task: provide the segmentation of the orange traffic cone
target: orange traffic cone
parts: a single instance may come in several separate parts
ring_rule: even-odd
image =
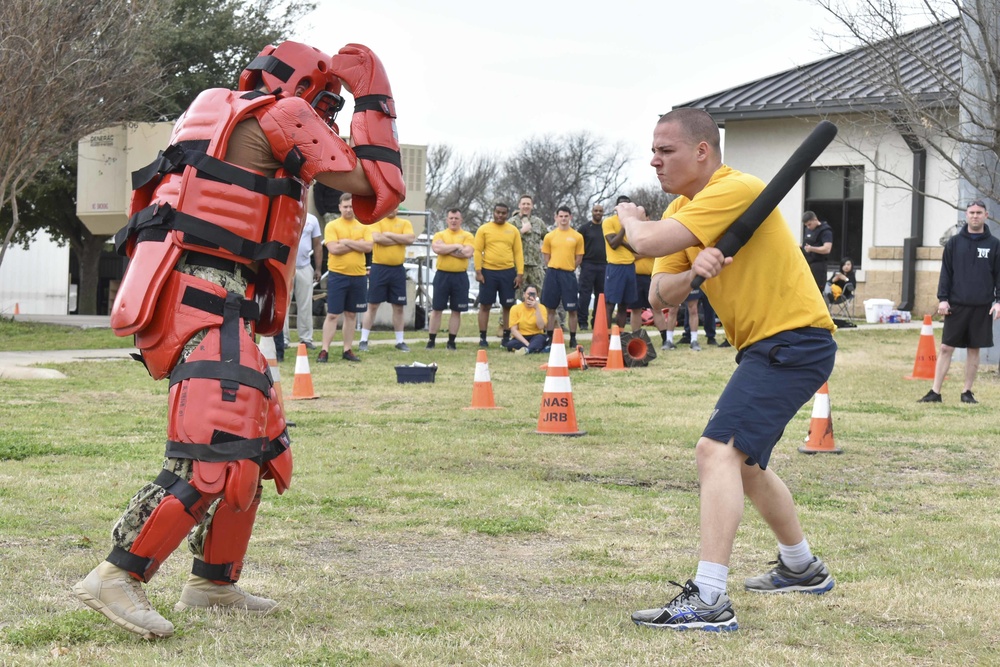
[[[625,370],[623,355],[619,330],[618,325],[612,325],[612,331],[609,348],[607,362],[603,370]]]
[[[935,376],[935,371],[937,360],[936,348],[931,315],[925,315],[922,327],[912,374],[904,377],[907,379],[914,379],[933,380]]]
[[[575,350],[567,355],[567,367],[571,370],[575,369],[584,370],[588,369],[589,367],[586,357],[583,351],[583,347],[578,345]],[[548,363],[539,365],[541,370],[547,370],[548,367]]]
[[[16,315],[20,315],[19,302],[16,302],[14,308],[13,314]]]
[[[487,360],[487,354],[485,350],[479,349],[477,355],[477,359],[475,371],[472,404],[464,409],[500,409],[495,404],[494,396],[489,368]]]
[[[541,408],[536,433],[575,436],[583,435],[586,433],[578,429],[567,363],[567,357],[561,328],[556,328],[553,333],[553,337],[544,388]]]
[[[604,295],[602,292],[598,297],[590,349],[590,356],[599,357],[607,357],[609,349],[609,342],[606,305]]]
[[[808,435],[806,439],[806,446],[798,448],[800,452],[805,454],[826,453],[839,454],[843,451],[835,447],[834,441],[831,408],[827,383],[824,383],[814,397],[813,411]]]
[[[284,411],[283,396],[280,383],[280,369],[276,357],[276,349],[273,338],[269,336],[262,336],[258,345],[261,352],[268,364],[273,382],[273,386],[279,403]]]
[[[296,400],[315,399],[320,397],[314,393],[313,384],[310,371],[308,359],[308,352],[304,343],[299,343],[296,360],[292,394],[289,400]]]

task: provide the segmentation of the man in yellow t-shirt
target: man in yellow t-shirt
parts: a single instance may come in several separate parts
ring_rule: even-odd
[[[510,314],[511,338],[501,344],[509,351],[524,354],[542,353],[550,342],[544,331],[549,315],[545,307],[538,302],[538,286],[528,283],[524,288],[524,301],[512,307]]]
[[[649,297],[654,308],[677,307],[689,293],[694,275],[705,279],[702,289],[714,306],[729,339],[738,350],[738,366],[721,395],[696,446],[701,506],[701,552],[696,577],[665,607],[634,612],[632,621],[642,626],[672,629],[736,630],[738,623],[725,587],[734,540],[747,496],[765,519],[777,539],[779,558],[773,570],[745,580],[746,590],[765,593],[797,591],[818,594],[831,590],[835,583],[824,561],[813,555],[801,527],[790,491],[767,464],[774,446],[797,411],[823,386],[832,371],[837,347],[832,337],[833,323],[790,228],[777,208],[767,217],[735,257],[727,258],[713,245],[764,189],[762,181],[722,164],[718,125],[708,113],[694,108],[678,108],[661,117],[653,132],[653,166],[664,191],[681,195],[670,204],[663,221],[644,221],[642,212],[630,203],[616,207],[632,247],[643,254],[658,256]]]
[[[433,287],[432,310],[429,320],[429,339],[426,345],[426,349],[433,349],[440,326],[443,312],[447,307],[452,311],[449,320],[447,350],[457,350],[456,339],[461,323],[461,313],[468,311],[470,286],[468,274],[469,259],[474,255],[474,236],[462,228],[462,213],[458,208],[448,209],[446,217],[446,229],[435,234],[432,240],[431,249],[437,256]]]
[[[507,222],[509,207],[504,203],[498,203],[494,206],[493,219],[478,228],[475,235],[473,256],[477,282],[481,283],[478,300],[479,308],[478,321],[480,333],[479,348],[489,347],[486,338],[490,310],[498,298],[502,309],[501,321],[503,332],[501,344],[510,339],[509,312],[515,301],[515,290],[523,284],[524,260],[521,233],[515,226]]]
[[[406,275],[404,266],[406,247],[414,243],[416,237],[409,219],[398,217],[398,208],[392,210],[385,218],[375,223],[371,227],[373,245],[372,262],[368,286],[368,306],[363,319],[359,351],[368,351],[368,341],[377,311],[383,302],[389,302],[392,308],[392,323],[396,341],[395,348],[403,352],[411,351],[404,341],[404,307],[407,303],[406,284]]]
[[[317,359],[320,363],[328,362],[328,351],[337,329],[338,318],[343,313],[343,346],[342,359],[354,362],[361,361],[351,350],[358,311],[363,312],[367,306],[367,280],[364,254],[373,250],[371,227],[362,224],[354,217],[351,193],[345,193],[340,200],[341,217],[327,223],[324,232],[324,244],[328,251],[327,304],[327,315],[323,325],[322,347]]]
[[[617,305],[617,314],[613,319],[621,329],[625,326],[627,311],[638,297],[635,267],[635,255],[628,241],[625,228],[621,224],[618,213],[615,213],[603,220],[602,227],[606,242],[606,252],[607,262],[605,280],[605,295],[607,322],[609,328]],[[616,204],[631,202],[629,197],[622,195],[616,199]]]
[[[550,342],[556,323],[556,310],[561,302],[566,312],[570,334],[569,345],[571,349],[577,347],[576,336],[578,323],[579,285],[576,274],[576,269],[581,263],[584,253],[584,238],[580,233],[571,227],[572,218],[570,208],[560,205],[555,215],[556,228],[544,236],[541,248],[543,262],[546,267],[541,302],[548,310],[547,333]]]

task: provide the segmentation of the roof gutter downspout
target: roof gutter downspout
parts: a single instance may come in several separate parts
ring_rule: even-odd
[[[924,236],[925,196],[927,152],[918,139],[910,130],[907,124],[897,119],[896,126],[901,136],[913,154],[913,162],[911,184],[911,205],[910,236],[903,240],[903,262],[901,292],[901,300],[898,306],[899,310],[912,311],[915,305],[917,248],[921,245]]]

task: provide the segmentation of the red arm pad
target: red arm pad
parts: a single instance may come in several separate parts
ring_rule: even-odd
[[[323,172],[351,172],[357,164],[357,158],[349,146],[326,125],[309,103],[298,97],[281,98],[273,105],[267,107],[256,117],[271,144],[274,156],[287,163],[288,154],[296,149],[304,160],[296,176],[307,183],[311,183],[317,174]]]
[[[403,181],[395,121],[396,116],[390,85],[382,63],[369,48],[358,44],[347,44],[332,59],[332,70],[344,83],[355,99],[355,108],[351,126],[352,144],[375,194],[370,196],[354,195],[355,216],[364,223],[370,224],[384,217],[405,198],[406,189]]]

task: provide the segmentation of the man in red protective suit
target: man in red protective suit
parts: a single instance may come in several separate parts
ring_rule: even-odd
[[[140,358],[154,379],[170,378],[166,459],[157,479],[140,489],[114,527],[112,553],[72,589],[80,600],[126,629],[147,638],[170,637],[174,626],[151,606],[142,587],[187,536],[194,557],[193,568],[174,610],[222,606],[266,614],[277,602],[247,593],[237,585],[265,479],[273,479],[280,495],[289,486],[292,469],[290,443],[267,363],[254,343],[255,334],[274,335],[281,331],[294,275],[295,251],[304,221],[306,188],[313,181],[355,194],[356,217],[369,225],[396,208],[405,195],[390,87],[380,60],[365,46],[350,44],[331,57],[305,44],[288,42],[268,47],[243,71],[237,90],[213,89],[201,93],[176,123],[169,146],[150,166],[134,173],[130,223],[116,235],[116,247],[131,259],[112,311],[111,323],[118,335],[134,335]],[[342,106],[341,83],[355,96],[351,147],[340,138],[334,118]]]

